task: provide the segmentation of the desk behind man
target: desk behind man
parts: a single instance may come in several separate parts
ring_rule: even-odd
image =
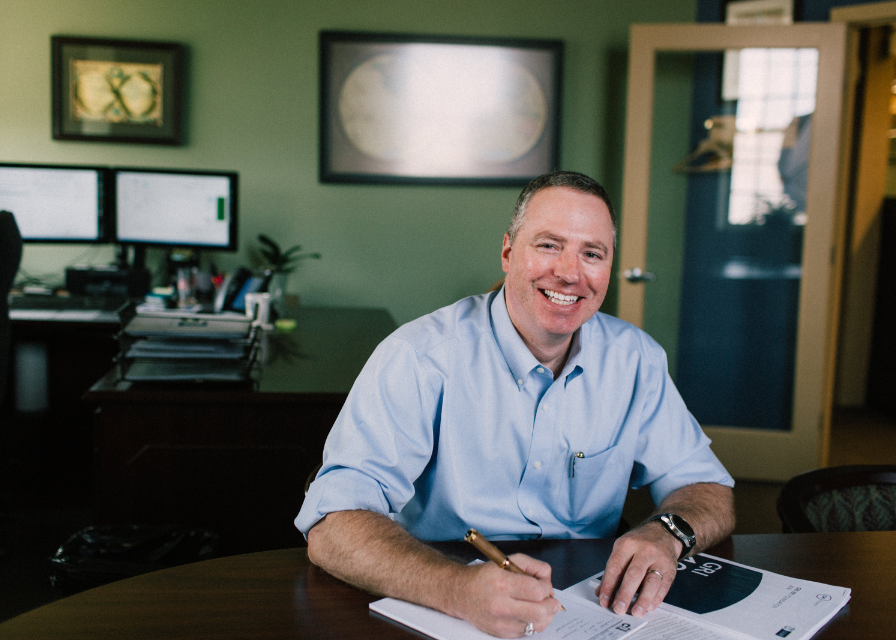
[[[710,546],[731,532],[734,519],[730,477],[709,449],[709,442],[688,412],[668,375],[664,353],[654,341],[633,326],[598,313],[608,288],[617,226],[606,191],[592,179],[572,172],[559,172],[535,179],[521,194],[500,254],[507,281],[498,293],[469,298],[402,327],[379,347],[362,371],[328,440],[322,468],[296,521],[308,538],[310,559],[331,573],[364,589],[420,603],[465,619],[493,635],[511,637],[544,629],[560,606],[551,597],[550,566],[518,554],[513,559],[529,576],[512,575],[489,565],[470,567],[456,564],[415,539],[457,539],[468,526],[495,538],[592,537],[613,535],[619,520],[627,486],[649,486],[659,514],[674,514],[638,527],[617,541],[599,594],[603,605],[624,611],[637,591],[641,592],[631,611],[637,616],[658,606],[671,585],[679,557]]]

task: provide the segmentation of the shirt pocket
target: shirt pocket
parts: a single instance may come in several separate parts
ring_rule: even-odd
[[[600,519],[624,503],[631,469],[625,469],[623,452],[619,446],[614,446],[598,454],[577,456],[575,451],[568,452],[568,463],[562,480],[559,484],[559,493],[557,497],[558,519],[568,524],[581,524]]]

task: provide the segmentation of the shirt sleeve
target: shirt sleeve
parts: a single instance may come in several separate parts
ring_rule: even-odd
[[[429,462],[434,448],[434,424],[438,403],[438,381],[423,365],[415,349],[405,341],[393,335],[378,346],[359,375],[326,441],[321,469],[311,486],[294,524],[307,537],[308,531],[329,512],[349,510],[368,510],[387,515],[398,513],[414,495],[414,482]]]
[[[715,483],[733,487],[734,481],[710,448],[711,442],[687,408],[669,374],[665,352],[651,339],[647,339],[644,347],[647,354],[643,371],[644,398],[637,454],[632,474],[632,487],[636,489],[648,485],[654,503],[658,505],[670,494],[687,485],[698,483]]]

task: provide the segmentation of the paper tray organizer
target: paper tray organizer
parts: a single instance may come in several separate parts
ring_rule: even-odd
[[[258,371],[258,327],[251,327],[251,320],[242,316],[217,316],[206,314],[166,314],[138,314],[128,319],[119,335],[120,351],[118,358],[122,379],[137,382],[205,381],[246,381],[252,379]]]

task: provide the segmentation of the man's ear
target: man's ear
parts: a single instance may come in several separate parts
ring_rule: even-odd
[[[506,232],[504,235],[502,250],[501,254],[502,264],[502,268],[505,273],[509,273],[509,264],[511,248],[511,242],[508,234]]]

